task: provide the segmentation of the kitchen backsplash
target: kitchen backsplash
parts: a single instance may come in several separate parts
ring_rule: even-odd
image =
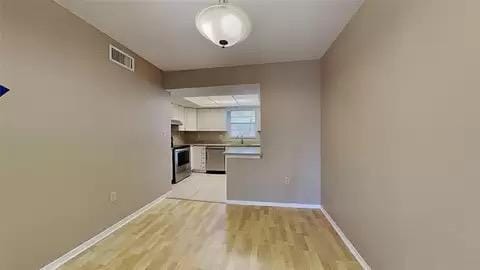
[[[238,139],[233,139],[228,136],[228,132],[218,131],[178,131],[178,128],[172,128],[172,134],[175,145],[186,144],[204,143],[211,144],[236,143],[241,141]],[[253,139],[244,139],[244,143],[260,144],[260,132],[257,133],[257,138]]]

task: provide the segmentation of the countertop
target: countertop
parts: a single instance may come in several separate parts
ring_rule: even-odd
[[[233,147],[228,147],[224,153],[225,155],[232,156],[261,156],[261,148],[259,147],[241,147],[231,146]]]

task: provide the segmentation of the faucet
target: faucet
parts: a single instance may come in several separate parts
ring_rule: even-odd
[[[243,145],[244,143],[244,137],[242,136],[237,136],[236,139],[240,139],[240,144]]]

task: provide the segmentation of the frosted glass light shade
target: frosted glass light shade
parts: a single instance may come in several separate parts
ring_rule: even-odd
[[[251,31],[251,23],[249,17],[242,9],[227,3],[210,6],[204,9],[197,14],[196,19],[196,26],[200,33],[215,44],[223,48],[232,46],[246,39]]]

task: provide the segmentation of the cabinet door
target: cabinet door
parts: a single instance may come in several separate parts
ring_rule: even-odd
[[[172,103],[171,104],[171,120],[178,120],[176,119],[177,117],[177,111],[176,106],[178,106]]]
[[[197,110],[192,108],[185,108],[185,115],[184,130],[187,131],[197,131]]]
[[[180,122],[179,107],[179,106],[175,104],[172,104],[173,115],[172,119],[173,117],[173,120],[179,120]]]
[[[185,112],[184,107],[174,104],[172,104],[173,111],[173,115],[172,119],[175,120],[181,121],[183,124],[183,125],[179,127],[180,132],[185,130]]]
[[[197,129],[203,131],[208,131],[210,127],[209,125],[210,119],[210,112],[209,114],[210,109],[198,109],[197,112]]]
[[[226,131],[226,110],[224,109],[213,109],[212,116],[212,126],[213,130],[218,131]]]
[[[200,152],[198,147],[194,146],[192,146],[191,149],[191,166],[192,170],[198,170],[200,166],[200,162],[199,164],[200,158]]]
[[[191,149],[191,166],[193,171],[205,172],[206,168],[206,160],[205,155],[206,150],[204,146],[192,146]]]
[[[184,131],[185,129],[185,110],[184,110],[185,108],[181,106],[178,106],[178,111],[179,119],[177,119],[183,123],[184,124],[179,127],[179,130]]]
[[[225,109],[197,109],[197,115],[198,123],[197,121],[198,130],[207,131],[226,131],[226,113]]]

